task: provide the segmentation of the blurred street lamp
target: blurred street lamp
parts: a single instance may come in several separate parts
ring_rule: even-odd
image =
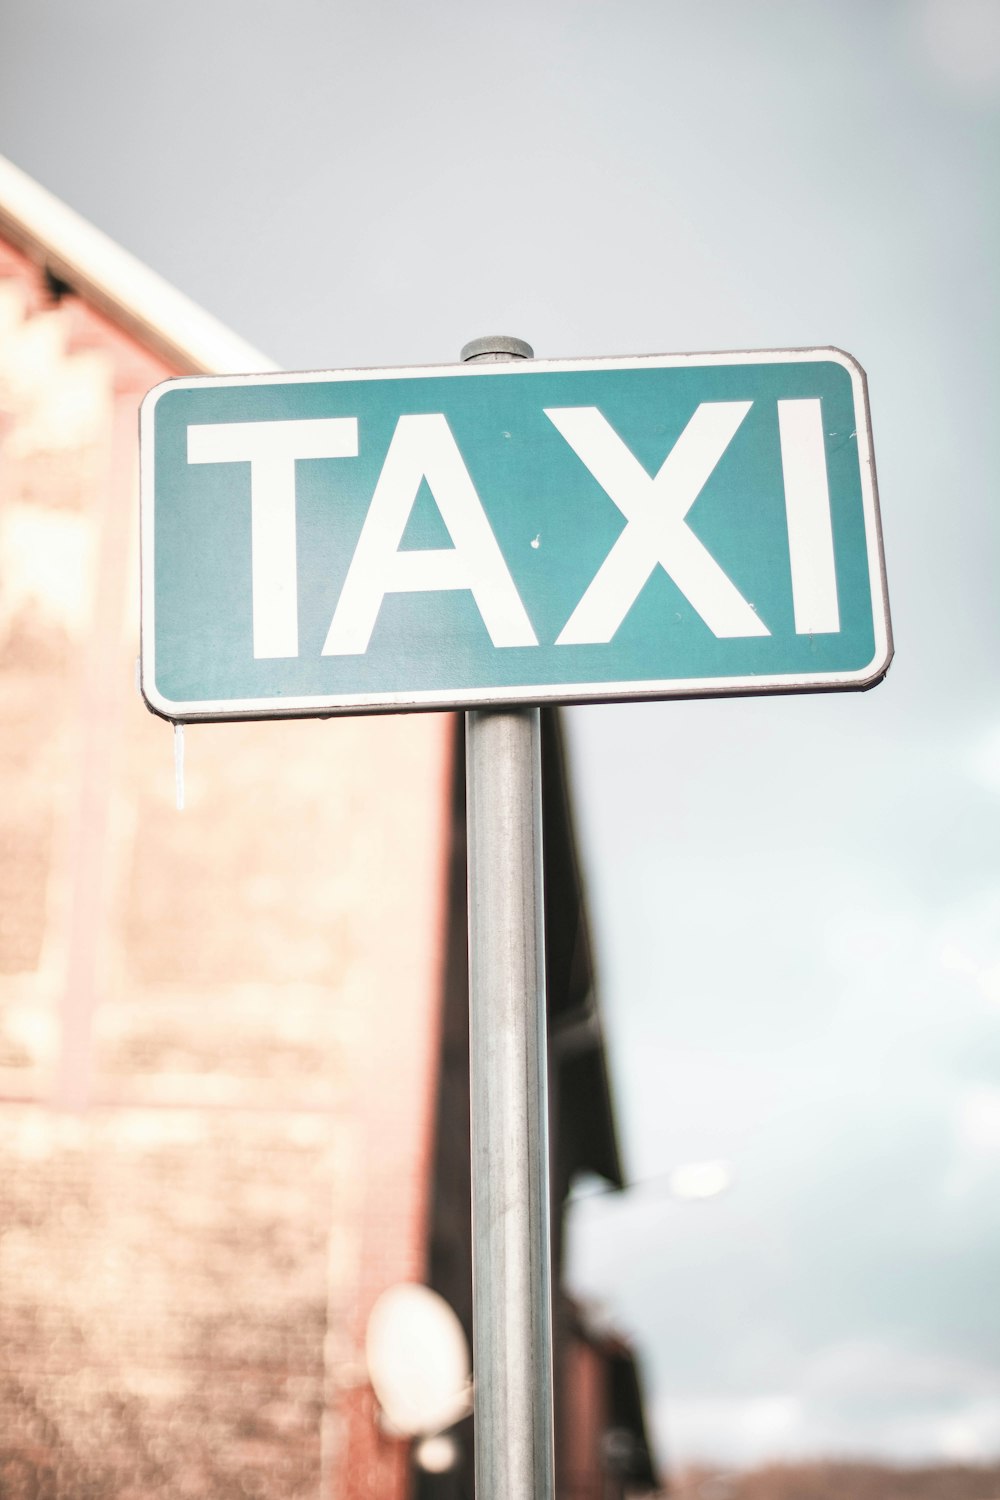
[[[737,1180],[733,1164],[723,1159],[711,1159],[681,1164],[665,1172],[624,1184],[622,1188],[607,1184],[596,1187],[585,1187],[574,1193],[572,1202],[581,1203],[596,1197],[646,1194],[651,1197],[662,1195],[682,1201],[704,1200],[720,1196],[732,1188]]]

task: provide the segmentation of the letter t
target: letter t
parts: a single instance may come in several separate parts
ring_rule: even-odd
[[[298,656],[295,460],[357,456],[359,424],[352,418],[289,420],[193,425],[188,426],[188,463],[249,462],[251,497],[251,558],[253,649],[254,659]]]

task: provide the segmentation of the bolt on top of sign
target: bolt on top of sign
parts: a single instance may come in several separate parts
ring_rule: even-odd
[[[142,688],[151,709],[175,721],[548,702],[577,702],[869,687],[883,678],[892,653],[865,382],[861,367],[838,350],[818,350],[477,364],[412,369],[178,379],[151,390],[142,409]]]

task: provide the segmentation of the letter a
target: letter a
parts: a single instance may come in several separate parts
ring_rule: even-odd
[[[324,656],[358,654],[366,652],[384,598],[387,593],[470,590],[495,647],[537,645],[536,637],[444,414],[404,415],[398,421],[323,648]],[[428,484],[454,545],[446,549],[401,550],[400,543],[424,478]]]

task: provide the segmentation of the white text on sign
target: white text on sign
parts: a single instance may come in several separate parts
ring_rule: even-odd
[[[386,594],[469,590],[494,647],[538,646],[538,639],[444,413],[401,416],[396,425],[324,644],[325,657],[365,653]],[[750,401],[700,403],[654,476],[650,475],[596,406],[547,408],[544,413],[627,521],[557,638],[555,645],[601,644],[611,641],[654,570],[662,567],[717,638],[766,637],[771,631],[687,524],[686,517],[752,406]],[[298,656],[295,464],[300,459],[352,459],[359,454],[359,420],[345,417],[191,425],[187,429],[188,463],[249,463],[250,477],[253,656],[260,659]],[[795,631],[799,634],[839,633],[840,623],[821,401],[811,398],[777,401],[778,421]],[[453,544],[449,548],[405,549],[400,545],[421,486],[426,481]]]

